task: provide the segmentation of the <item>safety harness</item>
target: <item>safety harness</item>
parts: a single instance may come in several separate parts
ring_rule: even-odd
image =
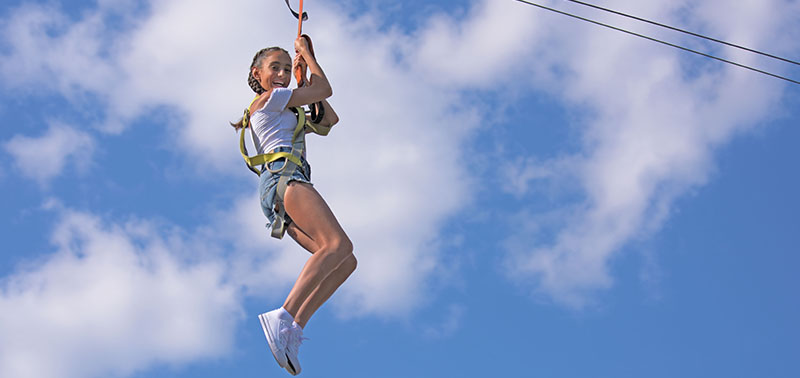
[[[280,174],[276,189],[275,210],[276,217],[271,226],[271,236],[280,239],[284,236],[288,224],[284,204],[284,200],[286,189],[291,178],[297,169],[302,169],[305,156],[305,135],[308,131],[325,137],[330,132],[331,126],[325,126],[312,122],[306,117],[305,110],[301,107],[291,108],[297,117],[297,124],[293,133],[291,152],[279,151],[249,156],[245,143],[245,129],[250,128],[254,144],[258,147],[257,138],[250,122],[251,108],[258,95],[244,111],[243,124],[239,139],[240,151],[249,169],[259,176],[266,171],[272,174]],[[277,170],[270,169],[268,164],[281,159],[285,159],[285,164]]]
[[[258,94],[244,112],[242,129],[240,135],[240,147],[241,153],[249,169],[259,176],[265,171],[280,175],[276,188],[275,209],[276,216],[271,226],[271,236],[280,239],[284,236],[288,225],[284,204],[285,193],[291,178],[298,169],[302,169],[305,155],[305,134],[311,132],[325,137],[330,132],[331,126],[324,126],[319,124],[324,116],[324,108],[322,103],[310,104],[310,113],[308,118],[303,107],[290,108],[297,116],[297,124],[293,133],[291,152],[275,151],[249,157],[245,144],[245,129],[250,128],[254,144],[257,149],[258,141],[250,123],[251,107],[259,97]],[[307,41],[310,54],[314,55],[313,45],[309,36],[302,33],[302,22],[308,18],[307,13],[303,11],[303,0],[299,1],[299,12],[295,12],[291,7],[288,0],[285,1],[292,13],[298,20],[298,37],[303,36]],[[306,84],[306,73],[304,65],[297,65],[295,72],[299,88]],[[285,164],[277,170],[270,169],[268,164],[281,159],[285,159]]]

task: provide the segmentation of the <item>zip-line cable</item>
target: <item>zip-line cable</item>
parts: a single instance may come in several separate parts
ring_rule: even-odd
[[[639,37],[645,39],[699,55],[726,63],[766,75],[800,85],[800,81],[798,81],[762,70],[742,64],[721,58],[685,47],[664,41],[658,39],[610,25],[586,18],[572,14],[552,8],[525,0],[516,0],[516,1],[564,15],[601,26]]]
[[[711,41],[757,54],[796,65],[800,65],[800,62],[788,59],[760,51],[707,36],[668,25],[621,12],[596,5],[577,0],[564,0],[571,2],[629,18],[654,25],[664,28]]]

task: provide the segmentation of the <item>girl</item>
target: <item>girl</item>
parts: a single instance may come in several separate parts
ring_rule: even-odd
[[[312,254],[304,266],[282,307],[258,316],[271,350],[279,365],[293,375],[299,374],[301,370],[297,355],[302,339],[302,331],[311,316],[355,270],[357,262],[352,252],[353,246],[327,204],[310,182],[310,167],[304,158],[291,174],[282,203],[288,223],[287,232],[294,240]],[[298,37],[294,44],[297,53],[293,62],[287,51],[277,47],[262,49],[254,56],[247,82],[258,95],[241,121],[232,125],[237,129],[250,126],[255,134],[256,148],[260,154],[291,151],[297,119],[291,108],[321,102],[324,109],[324,116],[319,125],[330,127],[338,122],[338,117],[326,99],[332,95],[332,88],[309,47],[305,37]],[[276,193],[281,169],[287,162],[285,157],[267,164],[260,176],[259,190],[262,210],[272,223],[275,219]],[[308,85],[294,89],[288,89],[292,72],[299,67],[312,73]]]

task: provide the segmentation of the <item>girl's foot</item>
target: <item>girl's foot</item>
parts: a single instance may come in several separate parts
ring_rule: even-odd
[[[298,358],[299,348],[305,338],[303,336],[303,329],[294,322],[288,332],[288,339],[286,351],[287,363],[285,368],[291,375],[298,375],[301,371],[300,364]]]
[[[288,369],[287,352],[287,347],[293,320],[289,314],[282,307],[281,308],[259,315],[259,319],[263,330],[267,339],[270,349],[275,359],[280,366]]]

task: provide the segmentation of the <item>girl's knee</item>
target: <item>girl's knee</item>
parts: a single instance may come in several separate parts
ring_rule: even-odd
[[[341,234],[333,238],[329,243],[329,249],[333,250],[337,254],[341,255],[344,257],[353,253],[353,245],[349,238],[345,234]]]
[[[346,235],[341,236],[337,236],[329,239],[322,243],[321,247],[316,254],[328,256],[335,261],[335,264],[340,264],[345,261],[348,257],[352,255],[353,247],[352,243]]]
[[[342,263],[340,267],[345,269],[348,271],[348,275],[349,274],[356,270],[357,264],[357,260],[354,254],[350,253],[345,259]]]

